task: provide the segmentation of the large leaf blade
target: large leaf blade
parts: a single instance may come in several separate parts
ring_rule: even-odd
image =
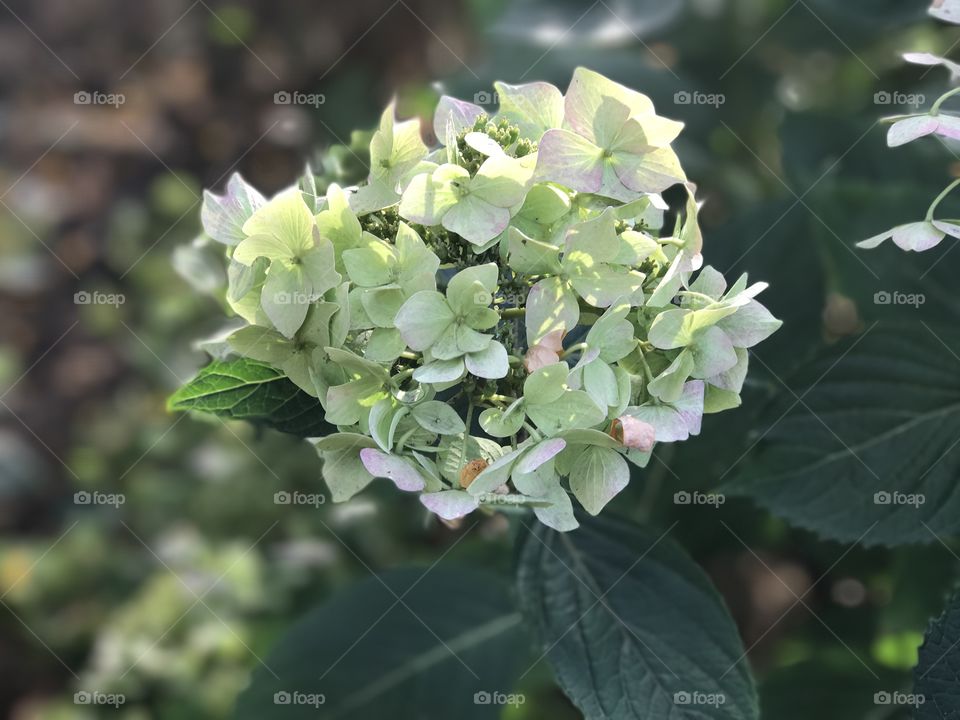
[[[495,577],[462,569],[438,568],[401,568],[361,582],[336,596],[295,625],[254,674],[250,687],[238,698],[235,720],[260,720],[267,717],[283,720],[336,718],[346,720],[389,717],[401,720],[446,720],[451,717],[480,720],[498,717],[503,705],[475,701],[476,693],[511,693],[515,667],[526,655],[526,641],[507,587]],[[275,693],[323,695],[323,704],[275,704]]]
[[[559,533],[539,525],[531,530],[520,552],[518,581],[522,608],[535,630],[561,686],[589,720],[693,720],[707,717],[742,720],[758,718],[756,694],[733,621],[706,576],[673,541],[648,531],[609,520],[581,518],[582,527],[573,533]]]
[[[771,404],[761,421],[761,443],[726,490],[730,494],[746,495],[791,523],[838,541],[890,545],[933,542],[935,534],[952,535],[960,531],[960,493],[956,493],[960,474],[960,358],[960,335],[955,331],[922,323],[906,326],[887,323],[870,328],[865,334],[822,355],[785,382],[790,388]]]

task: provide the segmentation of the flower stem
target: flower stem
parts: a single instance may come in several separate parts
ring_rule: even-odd
[[[960,184],[960,179],[956,179],[941,192],[934,200],[928,209],[925,219],[929,222],[932,221],[934,213],[938,205],[945,199],[948,194]]]
[[[928,114],[932,116],[938,116],[941,105],[951,97],[960,93],[960,88],[955,88],[940,96],[931,107]]]
[[[589,347],[586,342],[582,342],[576,344],[565,350],[560,353],[560,358],[565,358],[572,354],[579,352],[585,351]]]
[[[524,317],[526,312],[525,308],[514,307],[505,309],[501,312],[502,318],[513,318]]]

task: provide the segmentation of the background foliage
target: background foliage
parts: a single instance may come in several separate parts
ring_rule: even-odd
[[[438,78],[452,94],[488,103],[491,81],[545,79],[565,88],[573,67],[581,63],[652,96],[660,113],[688,123],[676,149],[708,202],[702,213],[706,260],[733,278],[743,270],[772,283],[763,300],[786,326],[755,354],[742,409],[705,421],[702,436],[656,458],[609,510],[668,534],[706,571],[730,608],[757,679],[765,718],[896,718],[902,709],[874,705],[875,692],[909,691],[919,643],[930,618],[940,615],[960,565],[949,517],[894,549],[853,542],[874,520],[868,498],[840,543],[789,526],[748,500],[731,497],[720,507],[678,504],[674,494],[748,482],[758,466],[791,460],[770,452],[767,440],[815,444],[833,441],[807,410],[830,412],[840,401],[827,390],[804,396],[819,363],[864,336],[867,362],[918,354],[954,388],[960,339],[939,328],[960,310],[949,275],[958,265],[950,241],[923,255],[853,251],[853,242],[919,215],[953,172],[951,150],[934,141],[887,152],[877,117],[896,110],[885,97],[941,94],[946,77],[899,61],[905,49],[948,53],[960,34],[927,18],[924,2],[732,0],[558,2],[351,2],[335,10],[297,3],[82,2],[43,1],[0,8],[0,115],[3,119],[0,204],[0,543],[0,706],[15,718],[112,717],[178,719],[228,717],[237,696],[286,631],[319,604],[393,566],[437,563],[444,575],[466,565],[510,578],[510,549],[523,527],[497,516],[453,530],[428,522],[416,500],[379,487],[343,506],[275,503],[275,492],[324,493],[313,450],[293,437],[223,418],[202,423],[167,414],[164,398],[204,362],[189,341],[217,328],[222,309],[198,297],[173,269],[174,249],[198,232],[200,188],[220,185],[233,168],[264,190],[278,190],[354,127],[371,127],[392,93],[402,116],[431,112]],[[524,692],[527,702],[502,709],[511,718],[578,718],[541,659],[510,692]],[[120,711],[73,704],[73,694],[88,687],[127,695]],[[120,107],[74,104],[74,92],[124,92]],[[275,91],[325,94],[317,107],[274,104]],[[875,303],[881,291],[924,294],[922,307]],[[120,506],[82,504],[74,493],[123,494]],[[77,303],[79,292],[122,295],[122,305]],[[812,504],[798,526],[816,529],[822,511]],[[200,254],[191,275],[217,287]],[[357,158],[341,149],[325,160],[351,166]],[[359,622],[361,607],[341,611]],[[955,611],[940,624],[956,627]]]

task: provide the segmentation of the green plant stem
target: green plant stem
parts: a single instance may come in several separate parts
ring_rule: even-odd
[[[502,317],[506,319],[513,318],[525,317],[526,310],[523,308],[516,307],[514,308],[507,308],[501,312]]]
[[[645,376],[647,380],[648,385],[654,381],[654,377],[650,368],[646,360],[644,352],[641,349],[640,357],[641,363],[643,367]]]
[[[939,113],[941,105],[949,98],[960,93],[960,88],[955,88],[940,96],[931,107],[928,114],[932,116],[937,116]]]
[[[657,238],[657,242],[662,245],[672,245],[682,249],[687,244],[682,240],[678,238],[670,237]]]
[[[560,353],[560,358],[565,358],[572,354],[584,351],[589,347],[587,342],[582,342],[576,344],[565,350]]]
[[[933,218],[934,213],[938,205],[945,199],[948,194],[960,184],[960,179],[956,179],[941,192],[934,200],[928,209],[925,220],[930,222]]]
[[[472,400],[468,401],[468,406],[465,421],[465,428],[463,440],[461,448],[461,461],[459,465],[458,471],[462,471],[468,461],[467,458],[467,453],[468,441],[470,437],[470,429],[472,422],[472,418],[474,410],[474,404]]]
[[[398,388],[400,384],[414,373],[414,368],[407,368],[396,375],[392,379],[393,382]]]
[[[420,356],[415,353],[405,351],[400,354],[401,358],[412,360],[419,360]]]
[[[419,428],[419,426],[415,426],[402,435],[398,440],[396,446],[396,451],[398,454],[401,453],[404,448],[406,442]]]
[[[523,428],[526,429],[529,435],[536,440],[540,440],[541,435],[530,423],[525,421],[523,424]]]

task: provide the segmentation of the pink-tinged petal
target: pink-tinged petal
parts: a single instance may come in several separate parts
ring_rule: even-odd
[[[445,520],[454,520],[465,516],[479,507],[479,502],[477,498],[464,491],[449,490],[422,494],[419,498],[421,503],[429,510]]]
[[[570,131],[555,129],[545,133],[539,144],[535,178],[539,180],[549,180],[581,192],[596,192],[601,187],[603,175],[603,163],[602,150],[591,142]]]
[[[940,115],[936,117],[939,121],[935,133],[940,136],[956,140],[960,139],[960,117],[949,115]]]
[[[540,346],[558,353],[563,350],[562,342],[566,331],[565,329],[557,329],[545,335],[541,340],[539,344]]]
[[[900,248],[907,251],[923,251],[933,248],[943,240],[945,234],[938,229],[930,222],[918,222],[896,227],[892,231],[892,240]]]
[[[542,368],[559,362],[560,358],[557,352],[538,344],[530,348],[525,355],[524,360],[524,366],[528,373],[532,373]]]
[[[399,457],[387,454],[373,448],[365,448],[360,451],[361,461],[368,472],[372,475],[389,479],[401,490],[408,491],[422,491],[427,483],[416,469]]]
[[[887,143],[889,147],[898,147],[921,137],[932,134],[937,130],[939,123],[938,118],[926,115],[904,119],[894,123],[887,132]]]
[[[650,452],[653,448],[656,438],[656,429],[648,423],[628,415],[624,415],[614,420],[610,435],[627,447],[637,449],[643,452]]]
[[[467,128],[472,127],[476,119],[486,111],[477,105],[444,95],[440,99],[435,111],[433,123],[434,133],[441,144],[446,142],[448,122],[452,127],[455,135]]]
[[[960,238],[960,224],[953,223],[948,221],[940,221],[936,220],[932,223],[935,228],[952,237],[956,238]]]
[[[687,427],[690,435],[699,435],[703,416],[705,385],[703,381],[698,380],[686,383],[681,398],[673,405]]]
[[[960,4],[955,0],[934,0],[928,12],[931,16],[939,20],[955,24],[960,24]]]
[[[560,438],[553,438],[540,442],[524,454],[515,467],[515,471],[524,474],[533,472],[557,455],[566,447],[566,441]]]

